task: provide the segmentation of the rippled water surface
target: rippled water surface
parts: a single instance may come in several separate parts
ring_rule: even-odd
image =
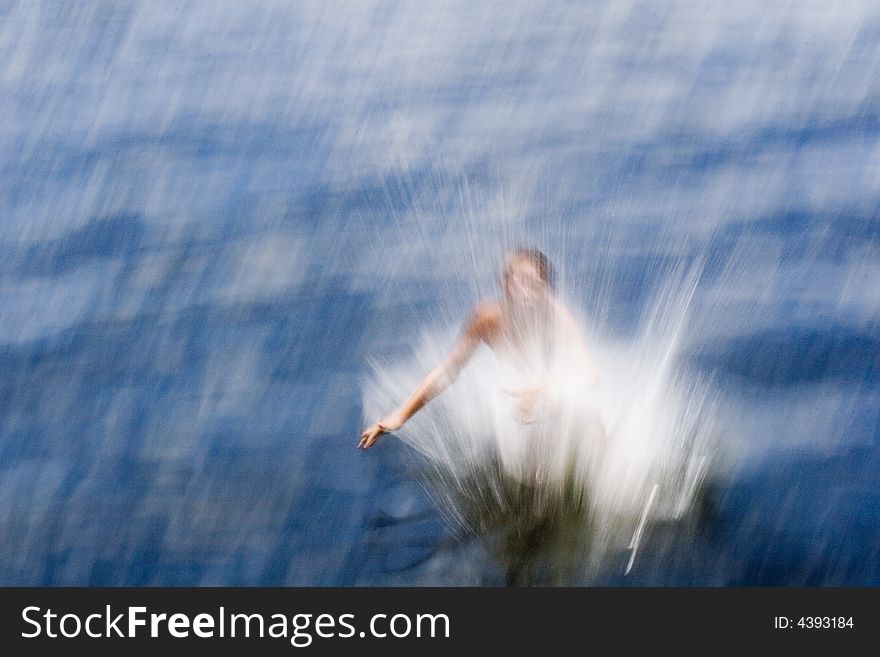
[[[435,503],[414,449],[390,437],[366,453],[356,450],[372,363],[413,365],[425,334],[447,346],[468,306],[493,287],[503,245],[525,240],[545,250],[559,269],[561,289],[582,318],[610,370],[636,352],[658,300],[697,272],[675,353],[674,372],[706,389],[716,425],[712,470],[694,510],[684,520],[648,526],[628,575],[629,550],[613,551],[597,566],[569,574],[566,583],[661,585],[880,585],[880,8],[869,2],[246,2],[23,2],[0,0],[0,583],[7,585],[328,585],[503,584],[506,576],[492,538],[459,532]]]

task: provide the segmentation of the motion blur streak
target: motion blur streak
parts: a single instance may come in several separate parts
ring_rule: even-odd
[[[421,462],[407,442],[387,438],[366,454],[355,449],[376,362],[407,373],[449,344],[456,322],[478,296],[493,292],[502,248],[522,240],[546,250],[603,363],[620,378],[662,371],[679,417],[711,417],[713,471],[698,520],[646,523],[629,575],[631,524],[600,561],[566,581],[607,584],[880,584],[880,115],[880,6],[866,2],[468,2],[0,1],[0,580],[1,584],[498,584],[506,575],[487,542],[460,531],[438,491],[406,465]],[[624,397],[608,406],[626,414]]]

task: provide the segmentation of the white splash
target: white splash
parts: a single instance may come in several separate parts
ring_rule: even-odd
[[[696,267],[671,277],[644,318],[638,337],[625,343],[604,338],[598,331],[585,337],[601,372],[597,383],[587,383],[570,343],[560,336],[550,357],[545,358],[540,378],[547,384],[539,412],[525,423],[510,389],[530,389],[534,384],[534,370],[517,369],[508,358],[483,345],[457,379],[444,393],[432,401],[395,434],[424,456],[430,472],[427,489],[451,524],[478,533],[507,524],[529,524],[539,541],[547,531],[546,518],[580,526],[566,529],[568,543],[579,542],[580,557],[594,562],[604,554],[631,549],[629,569],[646,522],[681,518],[691,507],[709,465],[713,424],[708,385],[679,368],[678,358],[687,324],[688,310],[700,269]],[[420,378],[442,361],[455,338],[455,330],[425,330],[411,361],[374,365],[374,375],[364,388],[365,421],[372,421],[405,400]]]

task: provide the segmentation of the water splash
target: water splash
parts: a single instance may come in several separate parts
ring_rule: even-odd
[[[423,457],[416,472],[448,525],[462,533],[480,535],[501,562],[509,583],[565,582],[603,568],[628,550],[628,573],[647,523],[680,519],[692,509],[711,464],[716,427],[709,384],[681,366],[679,358],[687,329],[690,305],[702,271],[700,263],[681,263],[658,290],[633,336],[625,341],[611,337],[596,320],[580,322],[600,372],[599,381],[589,382],[578,359],[572,337],[556,329],[552,351],[543,361],[546,390],[539,413],[525,419],[510,389],[528,389],[534,385],[534,372],[517,368],[509,354],[482,345],[454,384],[411,419],[396,435]],[[364,406],[367,422],[388,412],[407,397],[420,378],[442,361],[455,339],[457,326],[447,321],[443,328],[425,326],[411,358],[388,363],[373,361],[373,375],[364,388]],[[612,275],[574,278],[577,284],[560,292],[576,316],[588,317],[588,309],[576,304],[578,299],[601,298],[604,290],[594,288],[612,281]],[[439,300],[439,307],[456,305],[449,300]]]

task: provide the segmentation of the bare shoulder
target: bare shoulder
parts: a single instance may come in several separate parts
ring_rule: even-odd
[[[581,322],[569,308],[559,301],[554,302],[557,320],[560,326],[567,334],[577,338],[578,342],[582,344],[583,338],[583,330]]]
[[[500,302],[495,299],[487,298],[479,301],[472,307],[468,324],[468,331],[487,342],[492,341],[497,335],[501,325],[502,311]]]
[[[557,318],[561,320],[566,325],[570,327],[576,327],[578,324],[577,320],[573,314],[563,303],[556,299],[553,300],[553,305]]]

